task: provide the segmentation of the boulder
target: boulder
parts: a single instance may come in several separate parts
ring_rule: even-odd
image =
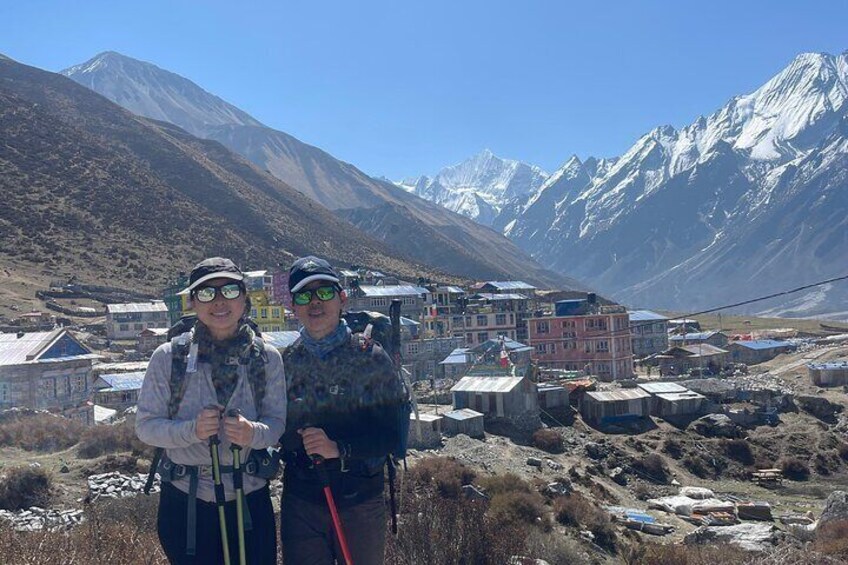
[[[829,530],[835,532],[848,531],[848,492],[844,491],[834,491],[828,497],[825,503],[825,507],[818,521],[816,528],[816,534],[820,535]]]
[[[842,405],[831,402],[825,398],[814,396],[799,396],[794,399],[801,409],[820,419],[827,421],[835,420],[836,415],[845,410]]]
[[[740,436],[739,428],[726,414],[710,414],[697,419],[688,427],[700,435],[707,437],[718,437],[735,438]]]
[[[727,526],[702,526],[684,537],[684,543],[688,545],[700,545],[726,543],[734,544],[746,550],[761,552],[776,544],[780,538],[780,532],[773,524],[745,523]]]

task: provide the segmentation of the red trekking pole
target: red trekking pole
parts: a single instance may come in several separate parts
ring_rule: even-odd
[[[329,481],[329,477],[324,464],[324,459],[319,455],[312,455],[311,458],[322,485],[324,494],[329,508],[333,523],[335,533],[340,545],[346,565],[353,565],[353,562],[334,499]]]

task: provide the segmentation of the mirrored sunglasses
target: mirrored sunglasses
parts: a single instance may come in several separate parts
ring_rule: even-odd
[[[213,301],[219,292],[225,299],[230,300],[238,298],[242,293],[242,289],[240,285],[236,283],[232,283],[218,287],[210,286],[206,286],[195,289],[194,294],[194,298],[199,302],[204,303],[208,303]]]
[[[323,286],[313,290],[303,290],[293,293],[293,302],[297,305],[303,306],[308,304],[311,302],[313,295],[318,297],[322,301],[327,301],[331,300],[336,296],[337,292],[336,288],[332,286]]]

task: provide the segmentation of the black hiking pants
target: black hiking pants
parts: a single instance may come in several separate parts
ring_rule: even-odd
[[[164,483],[161,490],[158,517],[158,535],[165,554],[172,565],[215,565],[224,563],[217,506],[214,502],[197,501],[196,556],[186,555],[187,505],[189,496],[170,484]],[[246,558],[250,565],[275,565],[277,556],[276,523],[268,487],[266,486],[245,496],[246,505],[249,509],[253,529],[245,532]],[[225,506],[231,564],[239,564],[236,502],[231,500]]]
[[[344,565],[344,557],[335,534],[330,511],[326,504],[318,505],[289,494],[283,493],[281,515],[281,539],[284,565]],[[386,506],[382,493],[359,504],[338,510],[354,565],[382,565],[384,560],[386,521]]]

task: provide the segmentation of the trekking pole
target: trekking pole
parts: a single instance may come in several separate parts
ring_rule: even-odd
[[[236,496],[237,526],[239,550],[239,561],[240,565],[246,565],[246,555],[245,534],[244,511],[243,477],[240,458],[241,458],[241,446],[232,442],[231,447],[233,458],[233,482]],[[233,409],[228,412],[228,417],[238,417],[241,412],[237,409]]]
[[[353,562],[334,499],[330,485],[328,472],[324,466],[324,458],[316,454],[310,456],[322,485],[326,501],[329,508],[334,528],[346,565],[353,565]]]
[[[219,452],[219,448],[220,440],[217,433],[209,438],[209,445],[212,464],[213,479],[215,487],[215,496],[218,512],[221,535],[223,556],[225,565],[230,565],[230,556],[228,542],[228,532],[226,524],[225,507],[225,494],[221,476]],[[217,408],[214,405],[209,408]]]

